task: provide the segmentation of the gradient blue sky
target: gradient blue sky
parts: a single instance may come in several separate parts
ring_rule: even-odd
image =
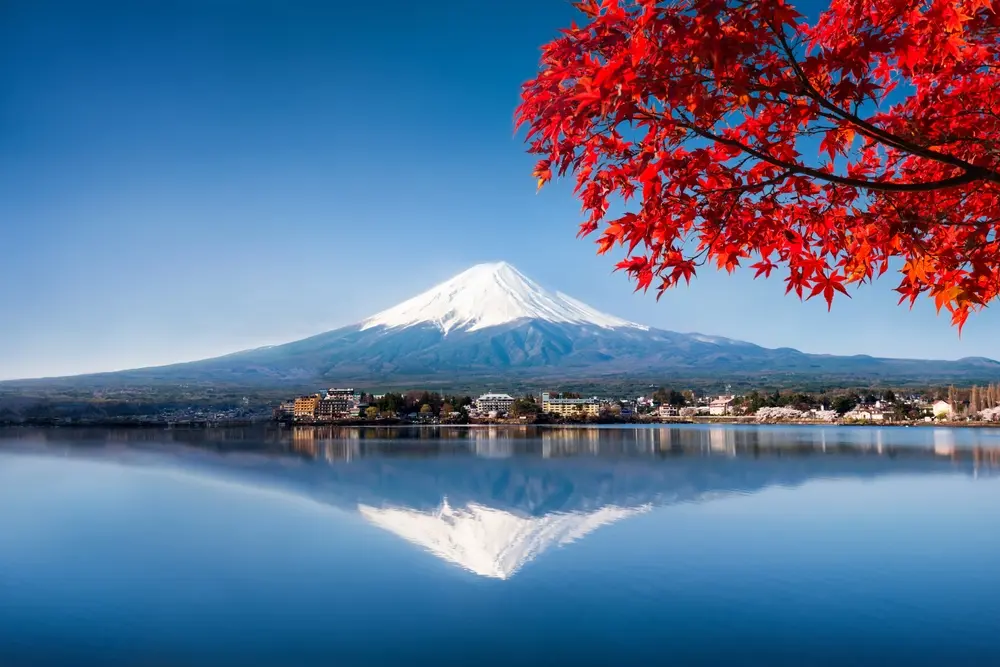
[[[708,333],[813,352],[951,358],[973,355],[1000,357],[996,310],[973,317],[961,339],[929,302],[897,309],[892,275],[826,311],[825,304],[785,297],[781,280],[752,281],[747,271],[730,276],[709,271],[657,302],[652,295],[635,294],[624,276],[611,273],[616,257],[596,257],[591,241],[575,239],[579,208],[566,183],[535,193],[531,159],[511,126],[520,83],[534,74],[539,47],[575,16],[566,0],[328,2],[284,0],[69,1],[4,0],[0,19],[0,379],[108,370],[188,360],[285,341],[358,321],[478,262],[505,259],[538,281],[619,316],[667,329]]]

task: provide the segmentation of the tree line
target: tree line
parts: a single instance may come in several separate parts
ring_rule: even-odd
[[[415,413],[430,415],[440,418],[472,404],[474,400],[469,396],[445,395],[435,392],[413,390],[402,393],[385,393],[377,398],[371,394],[361,394],[361,403],[367,405],[365,416],[369,418]]]

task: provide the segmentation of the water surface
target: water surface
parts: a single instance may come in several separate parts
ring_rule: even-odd
[[[1000,431],[979,429],[810,427],[696,427],[527,429],[211,429],[203,431],[0,430],[0,665],[536,665],[565,664],[1000,665]]]

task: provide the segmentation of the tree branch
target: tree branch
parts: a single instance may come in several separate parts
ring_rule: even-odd
[[[901,150],[926,159],[957,167],[969,172],[979,174],[978,179],[1000,183],[1000,174],[990,169],[976,166],[961,159],[945,154],[905,141],[851,113],[826,99],[811,83],[798,62],[782,31],[768,21],[768,26],[778,39],[807,96],[814,100],[822,107],[858,128],[861,133]]]
[[[791,172],[810,176],[819,180],[870,190],[889,192],[922,192],[963,185],[979,180],[985,180],[979,174],[968,171],[960,175],[941,180],[919,183],[901,183],[873,181],[840,176],[793,162],[778,159],[735,140],[722,137],[701,128],[690,122],[684,121],[677,124],[704,138],[737,148],[763,161]]]

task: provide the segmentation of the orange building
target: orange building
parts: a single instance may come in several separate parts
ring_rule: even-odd
[[[316,412],[320,398],[318,394],[310,396],[302,396],[295,399],[294,404],[294,418],[298,419],[315,417]]]

